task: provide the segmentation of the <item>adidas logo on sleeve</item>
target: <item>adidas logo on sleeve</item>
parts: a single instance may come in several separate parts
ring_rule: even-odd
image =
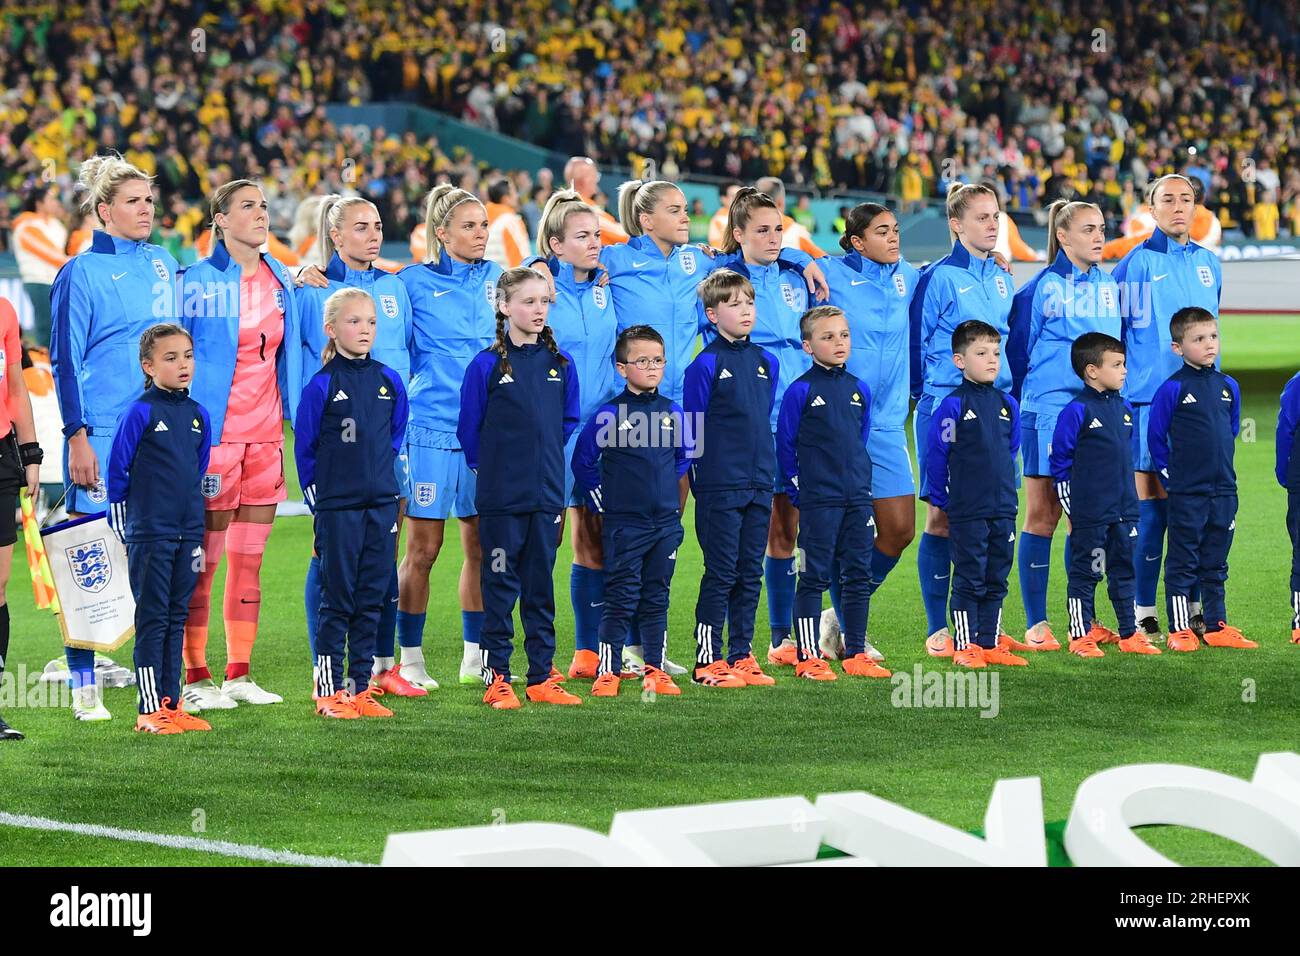
[[[347,394],[341,389],[336,392],[336,393],[331,402],[336,402],[348,400]]]
[[[515,382],[511,375],[507,374],[503,374],[501,378],[499,379],[498,384],[507,384]]]
[[[816,396],[811,403],[811,407],[819,407],[824,406],[827,404],[821,396]]]
[[[1184,398],[1180,404],[1193,404],[1197,402],[1193,394],[1189,392]]]
[[[1089,425],[1089,429],[1102,428],[1103,426],[1099,419],[1094,417],[1091,421]]]
[[[733,377],[732,373],[728,369],[724,368],[718,376],[719,380],[732,378]]]
[[[977,420],[977,415],[974,409],[968,409],[963,417],[963,421]]]
[[[165,432],[169,430],[164,421],[160,420],[157,424],[154,429],[155,432]]]

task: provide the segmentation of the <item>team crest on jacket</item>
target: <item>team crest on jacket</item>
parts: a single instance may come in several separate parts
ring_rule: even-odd
[[[689,251],[682,251],[679,255],[679,262],[684,273],[688,275],[693,275],[696,271],[697,265],[694,253]]]
[[[893,277],[894,286],[899,296],[905,296],[907,291],[905,276],[896,273]]]
[[[592,299],[594,306],[600,309],[605,309],[607,305],[607,297],[606,290],[600,286],[592,286]]]
[[[995,283],[1000,296],[1005,299],[1008,294],[1008,289],[1006,281],[1002,275],[995,276]]]
[[[398,315],[398,305],[396,297],[392,295],[381,295],[379,298],[381,308],[384,315],[389,318],[396,318]]]
[[[170,277],[169,272],[164,262],[160,259],[154,257],[152,264],[155,272],[162,281],[168,281]]]
[[[436,496],[436,483],[415,483],[413,490],[413,496],[416,503],[421,506],[426,507],[432,504]]]
[[[485,299],[490,308],[496,309],[496,282],[493,280],[487,280],[484,284]]]
[[[65,548],[65,553],[76,584],[79,588],[90,593],[97,593],[103,590],[111,579],[111,564],[108,557],[105,540],[103,538]]]
[[[787,306],[793,310],[798,310],[799,306],[796,300],[795,290],[792,286],[783,284],[781,287],[782,296]]]
[[[1099,293],[1103,304],[1109,309],[1113,309],[1117,306],[1114,288],[1104,285],[1100,287]]]
[[[283,288],[276,288],[273,292],[276,308],[282,312],[286,311],[285,302],[285,294]]]
[[[1213,274],[1211,269],[1207,266],[1198,266],[1197,271],[1198,278],[1203,286],[1209,288],[1213,286]]]
[[[209,499],[215,499],[220,492],[221,488],[221,474],[205,474],[201,480],[200,489],[203,496]]]

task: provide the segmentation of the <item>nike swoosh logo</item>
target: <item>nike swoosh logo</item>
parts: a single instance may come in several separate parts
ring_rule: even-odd
[[[863,284],[870,280],[851,280],[851,286],[854,287]]]
[[[787,575],[792,576],[798,573],[796,568],[791,568],[787,573]]]
[[[440,291],[434,291],[434,298],[442,297],[441,296],[449,293],[454,290],[444,290]]]
[[[1157,555],[1155,556],[1144,556],[1144,559],[1149,562],[1152,561],[1156,561],[1160,560],[1161,556]]]
[[[639,262],[633,261],[631,265],[634,268],[641,268],[648,264],[649,260]]]
[[[934,575],[934,580],[948,580],[951,575]]]
[[[113,274],[112,277],[113,281],[116,281],[127,274],[127,272],[123,272],[118,274]]]
[[[963,294],[967,292],[975,286],[972,285],[970,286],[962,287],[958,289],[958,292]]]
[[[1042,569],[1049,568],[1051,564],[1033,564],[1031,561],[1031,569]]]
[[[603,606],[605,602],[589,602],[592,608]]]
[[[1152,281],[1159,281],[1165,278],[1169,274],[1165,273],[1167,274],[1163,274],[1156,276],[1152,276]]]
[[[207,299],[213,298],[219,295],[219,292],[213,292],[215,293],[204,294],[202,298]]]

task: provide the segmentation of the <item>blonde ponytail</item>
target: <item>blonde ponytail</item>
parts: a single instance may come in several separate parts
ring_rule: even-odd
[[[638,179],[625,182],[618,189],[618,206],[620,223],[629,236],[639,236],[645,234],[640,222],[640,215],[652,213],[663,193],[669,190],[679,190],[678,186],[671,182],[660,180],[643,181]]]
[[[442,184],[433,188],[427,196],[425,204],[425,223],[427,252],[425,261],[436,263],[440,261],[444,246],[437,236],[437,228],[446,226],[454,209],[466,202],[482,203],[474,194],[449,184]]]
[[[363,205],[378,210],[371,201],[360,196],[343,197],[339,194],[329,194],[322,199],[319,214],[319,226],[317,232],[317,241],[323,270],[328,264],[337,250],[331,235],[331,230],[339,227],[345,211],[351,207]]]
[[[152,184],[152,177],[124,159],[117,153],[95,155],[84,160],[80,165],[78,173],[78,188],[86,191],[81,206],[82,213],[93,213],[103,226],[108,224],[100,215],[97,208],[102,203],[111,204],[121,186],[130,180],[139,180]]]
[[[997,193],[990,187],[983,184],[964,184],[955,182],[950,184],[946,198],[946,214],[949,221],[949,243],[956,243],[957,235],[951,224],[951,219],[960,219],[971,202],[978,196],[987,195],[993,198],[997,203]]]
[[[1085,210],[1096,210],[1100,215],[1101,211],[1097,205],[1081,201],[1058,199],[1048,207],[1047,220],[1047,261],[1049,265],[1055,261],[1061,246],[1057,237],[1057,229],[1068,230],[1075,215]]]
[[[583,200],[579,194],[571,187],[554,192],[548,199],[543,208],[538,227],[537,248],[539,255],[548,259],[555,254],[550,245],[552,239],[564,240],[569,218],[574,215],[584,213],[595,215],[595,210]]]

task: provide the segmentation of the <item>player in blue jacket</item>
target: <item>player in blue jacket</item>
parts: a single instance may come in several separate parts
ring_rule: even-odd
[[[1152,462],[1168,496],[1168,553],[1165,565],[1165,593],[1170,618],[1169,649],[1184,652],[1198,650],[1201,638],[1211,647],[1255,648],[1257,644],[1226,623],[1225,584],[1228,574],[1228,557],[1236,525],[1237,487],[1233,462],[1235,441],[1240,429],[1240,391],[1236,381],[1217,369],[1218,329],[1216,317],[1208,310],[1194,306],[1179,309],[1169,321],[1174,351],[1184,363],[1155,393],[1150,408],[1148,442]],[[1203,635],[1192,628],[1192,591],[1198,584],[1204,600]]]
[[[184,712],[180,704],[183,635],[190,597],[203,563],[204,506],[200,486],[211,453],[209,413],[187,393],[194,369],[193,341],[186,329],[171,323],[152,326],[142,335],[139,345],[140,364],[145,374],[145,393],[128,407],[114,435],[108,466],[109,524],[127,547],[128,574],[135,603],[134,661],[138,694],[137,731],[168,735],[212,729],[207,722]]]
[[[873,518],[876,526],[868,593],[873,596],[916,535],[915,484],[905,428],[909,410],[910,307],[918,287],[920,272],[902,257],[898,221],[890,210],[876,203],[862,203],[849,210],[841,243],[845,255],[819,259],[830,288],[830,303],[842,309],[848,318],[851,344],[846,369],[866,384],[872,399],[871,428],[868,450],[872,463]],[[826,657],[837,658],[842,648],[838,575],[832,572],[830,588],[833,607],[822,614],[819,644]],[[884,658],[867,639],[866,651],[874,660]]]
[[[598,676],[592,687],[592,696],[616,696],[620,688],[621,647],[630,627],[634,627],[644,649],[643,690],[658,695],[679,695],[681,691],[663,667],[671,580],[683,535],[681,482],[694,455],[694,437],[685,424],[682,407],[657,391],[667,361],[662,336],[653,328],[641,324],[622,331],[615,345],[616,367],[627,383],[624,391],[600,408],[580,433],[572,464],[576,484],[588,497],[590,505],[603,515],[603,542],[606,561],[606,598],[601,622]]]
[[[383,239],[383,224],[376,206],[364,197],[330,195],[322,199],[318,240],[320,257],[324,264],[325,287],[303,286],[294,294],[303,348],[302,365],[305,382],[321,368],[321,356],[328,341],[323,325],[324,303],[333,293],[344,288],[359,288],[369,293],[376,303],[377,327],[370,357],[397,373],[406,387],[410,379],[410,344],[413,321],[410,300],[404,283],[395,275],[375,267]],[[374,683],[385,692],[397,696],[426,696],[428,691],[403,679],[394,658],[398,589],[396,553],[376,637]],[[304,589],[309,643],[314,640],[320,600],[319,557],[314,555],[309,564]],[[406,503],[411,494],[406,452],[403,446],[395,465],[399,491],[398,541]]]
[[[1136,409],[1139,446],[1134,454],[1140,507],[1137,571],[1137,599],[1139,624],[1151,639],[1159,640],[1161,632],[1156,611],[1156,594],[1168,517],[1165,492],[1156,474],[1147,443],[1150,409],[1156,391],[1181,365],[1171,347],[1168,324],[1176,310],[1195,305],[1217,316],[1222,292],[1222,274],[1218,256],[1189,239],[1196,202],[1196,186],[1185,176],[1170,173],[1155,180],[1148,189],[1147,199],[1157,226],[1152,236],[1128,253],[1111,272],[1120,289],[1123,339],[1126,344],[1129,373],[1124,395]],[[1197,633],[1203,633],[1203,617],[1199,612],[1199,599],[1194,592],[1192,603]]]
[[[574,190],[560,190],[551,194],[543,210],[538,230],[538,248],[555,280],[555,296],[546,319],[558,346],[571,358],[581,386],[580,428],[620,390],[613,355],[618,328],[611,289],[598,280],[602,244],[600,218]],[[578,433],[575,429],[564,451],[564,493],[574,557],[570,572],[570,596],[575,620],[575,652],[567,674],[572,679],[595,679],[597,670],[601,611],[605,600],[600,514],[585,506],[585,496],[575,489],[571,463]]]
[[[1136,489],[1132,479],[1133,411],[1120,394],[1126,374],[1124,345],[1114,336],[1095,331],[1082,334],[1071,346],[1072,365],[1085,386],[1057,417],[1048,460],[1060,506],[1072,524],[1067,540],[1069,652],[1085,659],[1104,656],[1099,644],[1116,644],[1121,652],[1156,655],[1160,653],[1137,628],[1133,602],[1137,507]],[[1104,627],[1095,618],[1095,590],[1103,572],[1117,619],[1117,632]]]
[[[947,194],[946,211],[954,243],[952,252],[923,270],[910,312],[914,361],[911,378],[917,401],[914,420],[921,498],[929,501],[927,460],[932,416],[937,405],[964,380],[961,372],[953,363],[951,345],[956,328],[965,321],[981,321],[993,327],[1005,340],[1013,295],[1012,277],[999,266],[992,255],[997,241],[999,207],[996,193],[986,185],[954,183]],[[954,642],[946,624],[951,563],[949,553],[947,520],[942,510],[930,502],[917,554],[921,591],[927,619],[927,651],[933,656],[951,656]],[[1011,387],[1011,371],[1001,362],[993,387],[1003,392]]]
[[[813,366],[793,383],[783,398],[778,425],[777,454],[783,482],[800,515],[799,542],[802,558],[795,608],[797,676],[818,681],[836,680],[816,644],[823,597],[834,569],[840,580],[844,615],[844,672],[854,676],[889,677],[891,672],[878,665],[865,651],[869,608],[870,555],[874,534],[871,500],[872,464],[868,452],[871,400],[866,384],[845,369],[851,343],[847,318],[837,306],[817,306],[800,318],[803,346],[813,358]]]
[[[1288,381],[1281,394],[1275,446],[1275,474],[1280,485],[1287,491],[1288,503],[1286,522],[1293,549],[1292,555],[1290,585],[1293,616],[1291,639],[1292,644],[1300,644],[1300,444],[1297,440],[1300,435],[1300,371]]]
[[[331,720],[393,716],[393,712],[376,699],[385,692],[372,682],[375,637],[389,579],[385,570],[396,543],[399,492],[395,462],[404,444],[409,408],[401,374],[370,357],[377,333],[376,303],[366,290],[348,287],[332,294],[324,304],[323,325],[330,339],[323,351],[324,365],[304,388],[295,423],[295,456],[304,498],[314,513],[314,548],[320,558],[321,586],[313,674],[316,713]]]
[[[1022,452],[1026,510],[1018,551],[1019,582],[1028,627],[1021,650],[1054,651],[1060,647],[1046,618],[1052,539],[1061,514],[1061,505],[1054,491],[1049,458],[1057,417],[1078,393],[1072,361],[1072,344],[1084,334],[1099,332],[1115,338],[1121,337],[1118,286],[1100,266],[1106,228],[1101,210],[1093,204],[1058,200],[1048,208],[1048,266],[1015,294],[1009,324],[1007,364],[1012,368],[1012,394],[1020,403],[1022,414]]]
[[[953,557],[951,606],[954,664],[977,669],[990,664],[1023,666],[1028,662],[1012,653],[1009,643],[1002,639],[1001,616],[1012,561],[1018,505],[1015,460],[1020,444],[1019,403],[996,386],[1001,366],[999,329],[978,320],[967,320],[951,335],[952,361],[963,374],[963,382],[938,403],[931,418],[928,443],[926,480],[931,504],[945,511]]]
[[[138,365],[136,359],[140,337],[152,324],[177,318],[173,286],[178,266],[166,249],[148,243],[155,212],[150,176],[116,156],[93,156],[80,164],[79,183],[86,191],[84,209],[95,214],[102,228],[94,231],[90,249],[66,262],[51,285],[51,365],[63,423],[66,501],[69,516],[100,514],[107,510],[108,494],[103,478],[118,421],[138,394]],[[73,715],[79,720],[108,720],[110,716],[96,687],[93,650],[65,648],[73,692]]]
[[[496,709],[518,709],[521,703],[510,685],[510,659],[513,649],[513,613],[518,602],[528,664],[526,697],[530,702],[577,706],[582,700],[560,686],[564,678],[553,664],[555,650],[553,570],[561,534],[565,478],[564,451],[580,417],[580,384],[573,358],[560,350],[546,322],[550,295],[545,280],[527,267],[504,271],[498,283],[499,301],[495,342],[471,361],[462,387],[458,433],[468,463],[478,476],[476,494],[481,546],[490,559],[483,564],[481,580],[485,617],[480,639],[483,681],[487,688],[483,701]]]
[[[695,501],[696,534],[705,562],[695,613],[697,650],[693,681],[709,687],[737,687],[775,684],[774,679],[763,673],[752,653],[754,621],[762,585],[763,553],[768,542],[776,467],[770,415],[781,373],[778,357],[749,338],[756,321],[754,287],[744,275],[728,269],[713,273],[699,288],[702,305],[717,333],[686,369],[684,407],[689,426],[696,432],[699,457],[690,465],[689,478]],[[722,657],[722,630],[728,625],[728,654]]]
[[[268,203],[261,187],[250,180],[234,180],[218,188],[209,201],[214,240],[211,255],[184,269],[178,281],[182,322],[194,338],[197,359],[192,395],[212,416],[212,453],[203,484],[206,511],[204,545],[206,560],[193,594],[185,639],[185,683],[181,695],[192,710],[230,709],[240,703],[263,705],[280,703],[283,698],[254,684],[250,673],[251,653],[259,631],[261,565],[278,503],[287,497],[283,464],[284,420],[292,421],[301,387],[301,352],[292,278],[280,262],[261,250],[269,235]],[[212,586],[223,552],[227,559],[223,612],[227,658],[223,685],[215,686],[206,658]]]

